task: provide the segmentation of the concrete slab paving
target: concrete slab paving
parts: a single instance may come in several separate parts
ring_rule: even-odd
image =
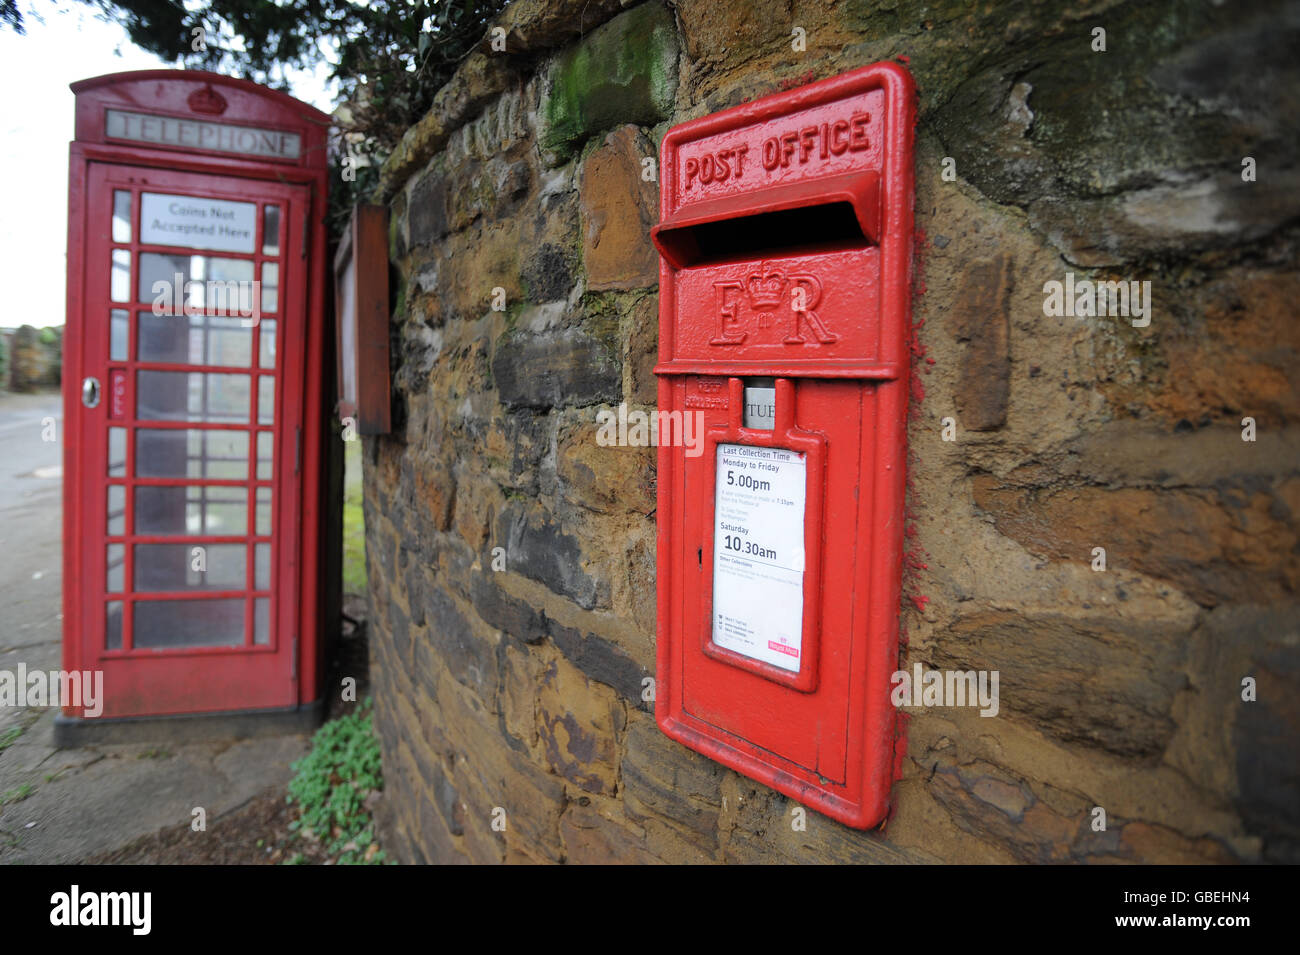
[[[203,808],[209,823],[270,788],[283,788],[291,777],[290,764],[308,752],[309,744],[306,736],[271,737],[233,742],[188,743],[173,747],[162,744],[119,745],[77,750],[54,750],[39,741],[49,736],[54,715],[52,710],[36,721],[31,742],[12,745],[0,758],[0,784],[10,793],[28,786],[31,792],[0,807],[0,864],[71,863],[97,852],[113,849],[166,827],[192,821],[194,808]]]

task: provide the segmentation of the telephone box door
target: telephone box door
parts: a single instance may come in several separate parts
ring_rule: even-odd
[[[84,196],[83,307],[68,320],[79,324],[81,366],[64,370],[79,383],[67,413],[78,417],[80,439],[69,451],[67,480],[76,482],[80,526],[67,536],[78,572],[81,666],[104,671],[104,717],[280,708],[298,704],[296,664],[302,557],[297,551],[304,399],[307,186],[97,162],[89,167]]]

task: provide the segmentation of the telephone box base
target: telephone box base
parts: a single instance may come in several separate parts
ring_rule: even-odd
[[[95,745],[167,741],[175,743],[219,739],[243,739],[269,736],[313,733],[323,722],[325,713],[324,700],[318,700],[308,704],[279,709],[105,719],[55,716],[54,741],[57,748],[72,748]]]

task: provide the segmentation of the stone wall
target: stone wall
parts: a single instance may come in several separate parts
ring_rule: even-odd
[[[1300,457],[1297,113],[1300,99],[1300,7],[1295,3],[1007,3],[742,0],[619,3],[612,0],[518,0],[504,12],[505,52],[484,41],[385,165],[379,198],[392,208],[394,429],[365,443],[365,496],[376,717],[384,750],[386,843],[404,861],[737,861],[1162,862],[1299,861]],[[641,691],[655,660],[654,450],[596,446],[596,412],[618,406],[653,408],[657,259],[646,233],[657,216],[657,185],[641,175],[670,124],[887,58],[907,62],[918,84],[914,382],[910,429],[909,562],[900,665],[999,671],[1001,710],[913,708],[891,816],[879,832],[854,832],[812,812],[799,832],[789,800],[666,739]],[[1074,279],[1150,281],[1150,321],[1045,315],[1045,284]]]

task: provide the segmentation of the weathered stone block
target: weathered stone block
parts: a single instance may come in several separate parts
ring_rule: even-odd
[[[521,272],[526,296],[530,302],[539,303],[557,302],[568,295],[574,284],[569,253],[562,247],[554,243],[542,241],[525,258]]]
[[[958,619],[950,628],[954,640],[932,650],[934,665],[960,670],[998,670],[1001,715],[1022,714],[1029,716],[1038,728],[1067,741],[1085,742],[1118,754],[1150,756],[1160,753],[1173,731],[1172,707],[1175,694],[1188,682],[1182,666],[1187,634],[1167,633],[1159,624],[1125,623],[1099,610],[1095,617],[1081,619],[1055,614],[985,612]]]
[[[599,445],[597,439],[600,429],[596,421],[597,409],[584,409],[573,416],[567,416],[557,438],[556,467],[561,490],[566,499],[583,508],[604,513],[637,513],[648,516],[654,509],[653,476],[654,448]],[[615,409],[598,409],[614,415]]]
[[[659,256],[650,239],[650,228],[657,220],[658,195],[655,182],[644,178],[642,160],[656,158],[655,145],[635,125],[621,127],[606,137],[604,144],[584,159],[580,175],[583,257],[588,290],[630,289],[652,286],[658,281]]]
[[[559,523],[550,516],[536,509],[526,510],[519,502],[513,502],[502,511],[497,522],[496,539],[505,545],[509,566],[525,576],[542,583],[554,592],[568,597],[585,609],[592,609],[602,595],[607,599],[608,587],[602,585],[583,570],[584,557],[581,541],[563,531]]]
[[[1009,392],[1010,355],[1009,342],[1010,331],[1009,306],[1011,286],[1011,264],[1007,256],[1000,255],[993,259],[974,263],[966,269],[954,314],[954,325],[958,341],[967,343],[961,362],[961,376],[956,398],[962,429],[985,432],[1005,425]]]
[[[447,182],[445,176],[436,170],[431,170],[412,187],[408,214],[411,246],[416,247],[439,241],[449,233]]]
[[[654,0],[624,13],[599,28],[573,48],[559,56],[552,65],[546,93],[539,113],[544,121],[539,137],[540,144],[563,158],[568,156],[582,141],[596,132],[626,123],[650,126],[669,116],[677,87],[677,41],[674,20],[664,5]]]
[[[1106,547],[1108,566],[1131,568],[1174,583],[1201,604],[1212,606],[1225,599],[1250,602],[1292,594],[1300,590],[1300,563],[1293,551],[1300,539],[1300,530],[1274,507],[1274,494],[1253,490],[1171,489],[1079,487],[1043,488],[1005,486],[990,476],[977,476],[974,483],[975,502],[991,514],[999,530],[1035,552],[1059,560],[1089,560],[1093,546]]]
[[[470,586],[470,591],[475,610],[483,620],[491,626],[526,644],[535,644],[546,638],[547,626],[545,615],[523,601],[509,595],[495,582],[496,573],[485,567],[483,571],[473,575]]]
[[[621,388],[621,370],[616,356],[611,353],[608,346],[579,329],[570,328],[536,333],[517,328],[499,340],[492,362],[493,375],[502,401],[510,407],[550,408],[574,404],[585,405],[603,401],[616,401]]]
[[[720,785],[725,771],[719,765],[671,740],[660,731],[652,716],[631,711],[629,717],[627,749],[622,765],[626,811],[629,819],[644,826],[667,824],[694,848],[710,855],[718,849],[718,826],[721,797]]]
[[[658,299],[656,295],[648,295],[637,302],[626,320],[627,331],[626,338],[627,343],[624,359],[626,374],[626,398],[629,403],[650,406],[657,404],[658,377],[652,372],[658,360]]]
[[[429,595],[429,605],[425,608],[428,621],[430,641],[451,675],[461,684],[473,690],[487,706],[494,705],[498,683],[495,646],[475,633],[470,623],[456,605],[452,597],[441,589],[432,589]]]
[[[626,864],[655,862],[648,849],[645,831],[625,818],[621,805],[617,800],[582,797],[575,801],[570,802],[562,816],[560,829],[565,851],[565,861],[570,864]]]
[[[584,675],[562,658],[552,661],[542,673],[537,706],[538,732],[548,763],[553,771],[583,791],[592,794],[613,795],[618,788],[621,739],[626,720],[623,706],[611,691],[588,681]]]
[[[624,699],[636,705],[640,705],[643,679],[651,675],[622,650],[603,638],[562,625],[553,620],[547,620],[548,632],[554,643],[569,660],[590,678],[617,690]]]

